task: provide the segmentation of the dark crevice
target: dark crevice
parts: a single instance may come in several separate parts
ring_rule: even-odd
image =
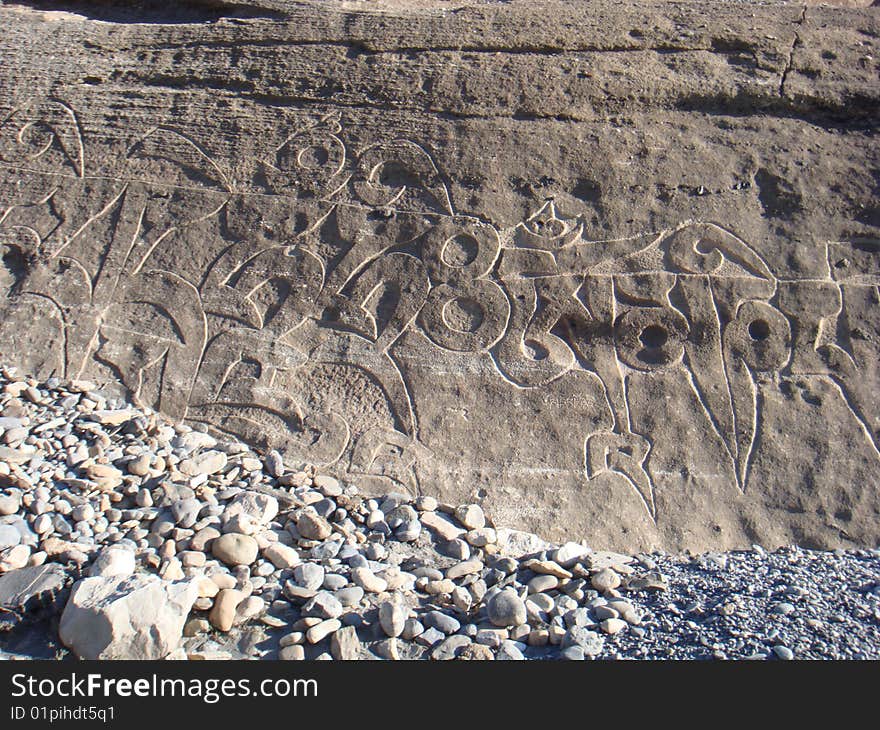
[[[255,7],[243,1],[231,0],[127,0],[15,0],[6,4],[10,6],[21,6],[43,11],[73,13],[94,20],[123,24],[189,24],[218,22],[222,20],[263,18],[268,19],[283,19],[288,16],[280,12]]]
[[[801,18],[796,22],[795,35],[788,56],[785,67],[781,73],[778,93],[780,97],[785,97],[785,85],[789,74],[793,67],[794,61],[794,55],[796,50],[802,43],[799,30],[806,19],[807,7],[805,4],[802,9]]]

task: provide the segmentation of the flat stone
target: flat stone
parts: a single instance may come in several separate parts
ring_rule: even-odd
[[[446,577],[452,580],[456,580],[470,574],[479,573],[484,566],[481,560],[472,560],[463,562],[452,566],[446,570]]]
[[[209,475],[215,474],[221,471],[226,467],[228,460],[227,455],[221,451],[210,450],[202,452],[191,458],[183,460],[178,466],[179,470],[184,474],[188,476]]]
[[[443,540],[449,541],[461,537],[466,531],[456,526],[450,519],[439,513],[435,512],[426,512],[421,515],[420,521],[422,525],[430,530],[436,535]]]
[[[104,425],[115,426],[125,423],[140,415],[138,411],[131,409],[109,410],[101,409],[99,410],[94,410],[89,413],[90,418]]]
[[[563,579],[569,579],[573,577],[571,572],[562,567],[554,561],[542,560],[529,560],[522,565],[536,573],[543,575],[548,575]]]
[[[209,496],[214,489],[292,488],[291,502],[352,497],[340,514],[319,508],[333,531],[363,538],[360,493],[396,490],[395,509],[427,487],[436,501],[418,503],[425,519],[442,513],[476,526],[482,508],[501,526],[483,553],[550,558],[560,539],[581,535],[612,550],[716,550],[801,543],[820,548],[878,544],[880,504],[878,444],[878,222],[875,191],[878,33],[873,8],[805,6],[789,2],[479,2],[381,2],[247,0],[132,11],[87,2],[88,12],[59,12],[52,2],[0,5],[1,200],[6,258],[0,295],[2,356],[18,370],[3,383],[4,432],[27,428],[33,451],[0,454],[1,470],[126,502],[149,476],[87,473],[91,466],[125,465],[146,445],[157,454],[154,471]],[[149,526],[110,531],[99,521],[74,539],[98,544]],[[586,557],[575,566],[627,575],[630,567]],[[161,409],[124,421],[125,396]],[[45,449],[68,436],[83,440],[57,461]],[[314,464],[341,482],[328,498]],[[373,535],[391,538],[403,525],[390,518]],[[297,534],[306,550],[316,538],[305,525]],[[431,539],[455,533],[435,523]],[[64,378],[92,383],[76,390]]]
[[[438,630],[447,635],[457,633],[461,627],[460,622],[453,617],[440,611],[428,611],[422,618],[422,621],[429,626]]]
[[[460,635],[450,636],[442,641],[434,647],[431,653],[432,660],[446,661],[456,659],[466,647],[470,645],[472,641],[469,637]]]
[[[337,631],[343,626],[338,619],[327,619],[309,628],[306,634],[306,640],[311,644],[316,644]]]
[[[60,592],[67,580],[67,573],[61,565],[51,563],[42,565],[29,567],[22,567],[13,571],[0,575],[0,607],[15,611],[26,609],[33,600],[38,599],[42,596],[54,595]]]

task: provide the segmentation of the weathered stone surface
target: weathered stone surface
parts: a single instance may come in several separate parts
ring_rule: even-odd
[[[124,578],[114,577],[91,577],[80,580],[74,585],[60,621],[59,632],[62,642],[83,659],[161,659],[177,648],[190,610],[199,593],[195,582],[168,583],[154,576],[135,575]]]
[[[56,564],[46,564],[38,566],[25,567],[0,576],[0,607],[9,610],[18,610],[26,607],[30,601],[43,595],[53,595],[60,592],[66,581],[66,575],[64,569]]]
[[[457,2],[359,4],[270,0],[146,10],[136,24],[120,4],[34,2],[0,6],[0,223],[3,355],[34,375],[87,378],[220,436],[233,435],[278,452],[292,472],[311,462],[370,491],[429,491],[449,505],[480,502],[495,521],[552,537],[582,535],[591,544],[619,549],[876,544],[880,522],[880,357],[880,214],[876,192],[880,20],[875,10],[780,3]],[[203,450],[181,462],[181,476],[193,479],[227,468],[225,456]],[[117,489],[126,474],[97,463],[83,471],[103,490]],[[9,464],[26,463],[27,451],[3,446]],[[325,533],[325,524],[309,517],[299,533]]]

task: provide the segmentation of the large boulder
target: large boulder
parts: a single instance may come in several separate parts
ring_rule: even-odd
[[[189,581],[167,582],[154,576],[138,574],[126,577],[90,577],[80,580],[74,585],[60,621],[60,636],[63,643],[82,659],[161,659],[178,647],[189,612],[198,596],[197,583]]]

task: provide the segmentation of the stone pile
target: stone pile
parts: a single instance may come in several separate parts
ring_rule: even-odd
[[[640,627],[639,591],[664,590],[664,578],[630,556],[594,551],[582,543],[548,544],[533,534],[494,527],[478,504],[446,505],[427,495],[388,494],[375,498],[305,465],[288,466],[276,451],[260,456],[243,444],[221,440],[103,395],[92,382],[24,379],[8,368],[0,372],[0,572],[6,574],[49,563],[65,566],[73,584],[60,621],[60,640],[81,658],[222,658],[222,635],[256,624],[275,635],[280,659],[335,658],[521,659],[533,656],[575,659],[602,656],[607,637]]]

